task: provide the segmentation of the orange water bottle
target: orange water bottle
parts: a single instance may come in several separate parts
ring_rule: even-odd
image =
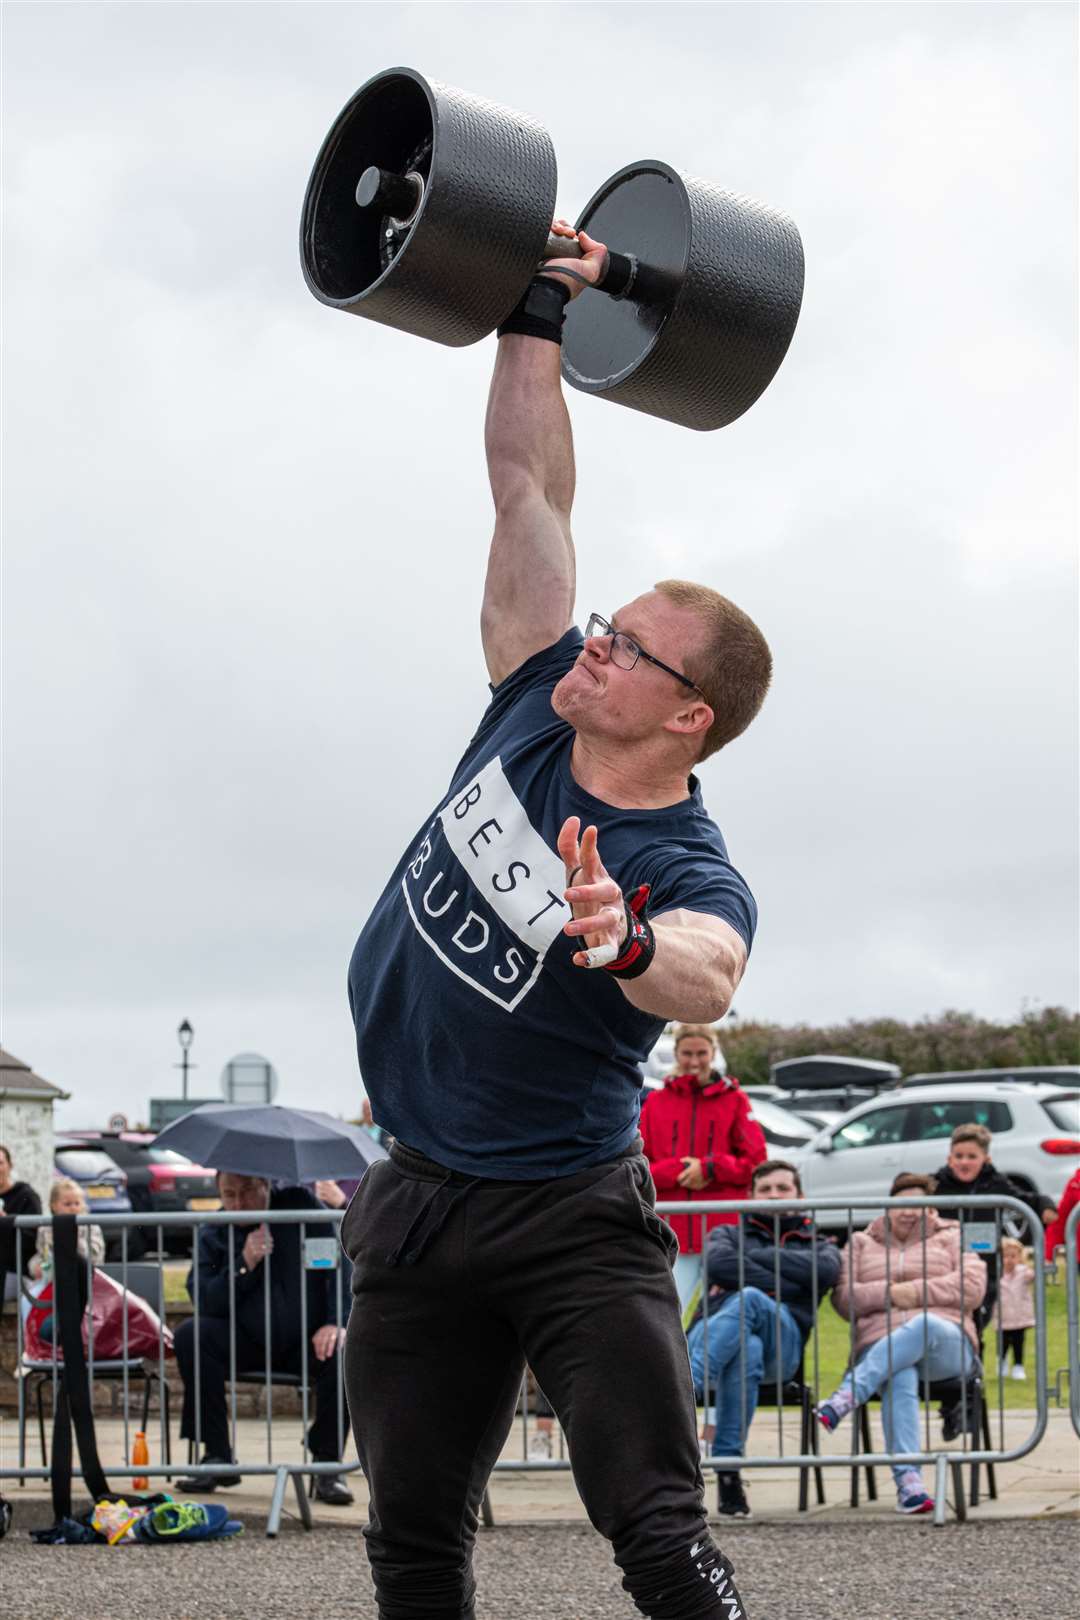
[[[132,1466],[147,1465],[150,1460],[146,1434],[142,1431],[135,1431],[131,1461]],[[138,1476],[132,1479],[132,1488],[137,1491],[144,1491],[149,1489],[149,1478],[145,1476]]]

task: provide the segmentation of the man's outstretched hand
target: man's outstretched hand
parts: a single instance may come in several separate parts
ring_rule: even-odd
[[[571,300],[586,289],[581,281],[577,279],[578,275],[585,277],[590,286],[595,286],[602,278],[607,267],[608,253],[606,246],[590,237],[584,231],[576,232],[566,220],[556,219],[552,226],[552,234],[577,241],[582,251],[582,258],[550,259],[541,266],[541,273],[546,274],[558,271],[561,266],[577,274],[558,277],[561,283],[569,287]]]
[[[613,948],[612,961],[618,956],[627,934],[625,903],[621,889],[605,870],[598,853],[596,826],[589,826],[581,833],[581,823],[578,817],[570,817],[564,823],[558,838],[558,850],[566,865],[569,885],[564,893],[571,906],[573,920],[564,925],[564,934],[581,938],[586,949],[575,952],[572,960],[576,966],[590,967],[587,952],[605,946]]]

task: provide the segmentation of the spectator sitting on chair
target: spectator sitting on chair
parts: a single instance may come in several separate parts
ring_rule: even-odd
[[[679,1025],[675,1033],[676,1072],[666,1080],[662,1089],[649,1093],[640,1113],[640,1129],[658,1197],[668,1201],[741,1199],[748,1196],[752,1169],[767,1156],[766,1138],[751,1113],[751,1104],[735,1078],[725,1073],[725,1061],[711,1025]],[[667,1218],[678,1239],[680,1251],[673,1268],[681,1306],[686,1307],[699,1278],[703,1230],[738,1221],[735,1214],[716,1213],[705,1216],[674,1215]]]
[[[1017,1198],[1033,1208],[1047,1227],[1054,1219],[1054,1201],[1014,1182],[993,1164],[990,1155],[992,1136],[986,1126],[974,1122],[957,1126],[952,1133],[948,1161],[935,1175],[936,1190],[943,1200],[938,1207],[941,1218],[961,1222],[992,1222],[995,1218],[994,1209],[977,1210],[948,1207],[948,1198],[975,1195],[999,1195]],[[987,1287],[977,1319],[980,1334],[993,1315],[998,1289],[999,1262],[996,1251],[980,1256],[987,1271]]]
[[[31,1184],[14,1180],[12,1155],[7,1147],[0,1143],[0,1214],[13,1218],[20,1215],[39,1215],[42,1211],[41,1201]],[[12,1228],[0,1230],[0,1306],[6,1299],[17,1299],[20,1279],[16,1276],[16,1231]],[[30,1262],[34,1249],[31,1232],[23,1231],[21,1245],[21,1268],[23,1275],[29,1275]]]
[[[308,1345],[307,1374],[314,1393],[315,1416],[307,1439],[313,1462],[340,1461],[338,1415],[342,1373],[338,1351],[344,1344],[348,1303],[343,1304],[338,1330],[336,1293],[342,1270],[305,1270],[298,1223],[271,1226],[264,1222],[230,1228],[224,1225],[204,1225],[198,1239],[199,1335],[199,1426],[204,1447],[203,1464],[220,1466],[221,1473],[177,1480],[178,1489],[198,1495],[240,1482],[230,1444],[226,1407],[226,1384],[230,1369],[230,1293],[235,1299],[235,1364],[238,1374],[260,1374],[266,1370],[302,1374],[302,1287],[306,1288]],[[230,1211],[322,1210],[321,1204],[298,1186],[272,1191],[268,1181],[258,1177],[219,1171],[218,1184],[223,1208]],[[181,1324],[175,1333],[175,1353],[184,1386],[181,1438],[196,1439],[196,1325],[194,1316]],[[348,1505],[354,1498],[338,1475],[315,1475],[315,1498],[331,1505]],[[313,1221],[304,1228],[305,1237],[334,1236],[332,1227]],[[267,1286],[270,1294],[270,1343],[265,1336]],[[187,1290],[194,1300],[195,1266],[187,1277]]]
[[[738,1226],[724,1225],[709,1234],[707,1257],[711,1294],[723,1295],[718,1310],[693,1324],[687,1339],[697,1399],[703,1400],[707,1330],[710,1385],[717,1395],[711,1450],[713,1456],[741,1456],[762,1383],[787,1382],[798,1370],[817,1304],[834,1284],[840,1268],[840,1253],[831,1241],[816,1235],[809,1215],[795,1212],[775,1216],[744,1215],[741,1266]],[[754,1167],[749,1195],[753,1200],[793,1200],[803,1197],[796,1167],[782,1160],[767,1160]],[[739,1472],[719,1474],[719,1512],[726,1516],[747,1516],[750,1511]]]
[[[898,1455],[921,1451],[919,1387],[925,1381],[963,1379],[981,1371],[975,1314],[987,1287],[986,1269],[976,1254],[962,1254],[960,1225],[943,1220],[936,1209],[891,1209],[850,1238],[833,1294],[833,1305],[840,1315],[854,1324],[853,1362],[836,1392],[817,1408],[821,1423],[830,1434],[852,1409],[882,1392],[882,1418],[888,1451]],[[914,1515],[933,1512],[934,1504],[915,1465],[895,1465],[892,1470],[897,1489],[897,1512]],[[933,1178],[904,1172],[893,1181],[889,1196],[930,1195],[935,1191]]]
[[[53,1215],[87,1215],[88,1209],[82,1189],[76,1182],[68,1178],[59,1178],[51,1185],[49,1200],[50,1210]],[[30,1276],[49,1282],[52,1272],[53,1230],[51,1226],[40,1226],[37,1232],[36,1250],[29,1262]],[[96,1225],[77,1227],[76,1245],[79,1257],[93,1265],[102,1264],[105,1254],[105,1245],[102,1229]],[[38,1335],[44,1343],[52,1343],[55,1329],[54,1313],[50,1310],[38,1323]]]

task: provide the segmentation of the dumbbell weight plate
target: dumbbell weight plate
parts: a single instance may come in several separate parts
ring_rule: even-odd
[[[772,379],[790,344],[801,304],[804,269],[799,231],[786,216],[698,179],[685,177],[661,161],[642,161],[618,171],[596,193],[575,223],[613,250],[632,253],[651,270],[649,299],[614,300],[585,293],[568,306],[563,345],[563,374],[574,387],[694,429],[709,430],[729,424],[751,406]]]
[[[309,289],[323,303],[454,347],[471,343],[489,334],[517,303],[545,246],[555,205],[557,172],[553,147],[545,130],[530,117],[454,88],[429,81],[413,69],[395,68],[372,77],[347,103],[323,143],[308,183],[301,219],[301,262]],[[422,202],[408,224],[387,244],[385,216],[357,206],[356,189],[362,173],[372,165],[402,175],[419,159],[430,163]]]

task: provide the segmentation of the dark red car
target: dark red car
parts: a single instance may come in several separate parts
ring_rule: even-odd
[[[79,1140],[106,1153],[127,1176],[127,1189],[133,1210],[152,1216],[159,1213],[188,1212],[196,1213],[219,1209],[221,1205],[214,1171],[196,1164],[173,1150],[156,1147],[153,1133],[126,1131],[122,1132],[77,1132]],[[164,1246],[171,1253],[191,1254],[191,1227],[163,1228]],[[157,1245],[157,1230],[152,1224],[139,1228],[139,1236],[128,1245],[131,1256]]]

